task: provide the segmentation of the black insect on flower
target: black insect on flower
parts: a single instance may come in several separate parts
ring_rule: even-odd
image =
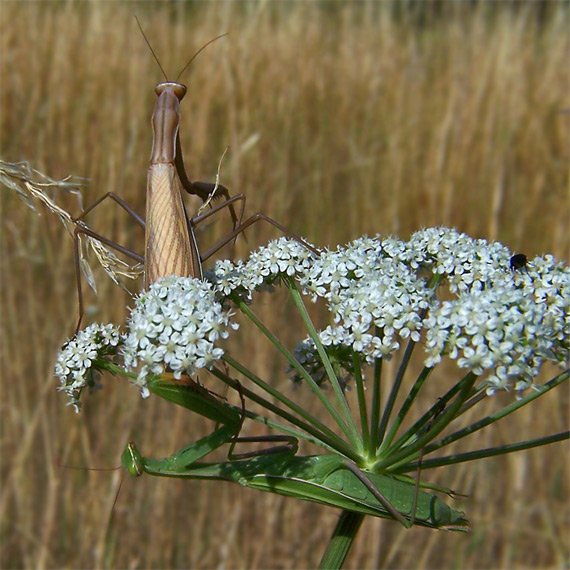
[[[510,258],[510,268],[512,271],[525,269],[527,265],[527,259],[526,255],[521,253],[517,253]]]

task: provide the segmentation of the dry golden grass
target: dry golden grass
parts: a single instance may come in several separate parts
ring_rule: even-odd
[[[474,236],[498,240],[530,256],[547,251],[568,259],[568,116],[559,112],[568,106],[568,13],[563,5],[484,5],[475,10],[443,8],[438,19],[426,8],[422,25],[390,4],[261,3],[143,4],[135,8],[165,67],[173,76],[198,47],[223,30],[232,34],[203,53],[184,79],[190,90],[183,104],[182,142],[188,171],[197,179],[212,179],[225,145],[231,145],[221,181],[234,192],[246,191],[250,213],[260,209],[320,245],[340,243],[366,233],[396,233],[404,238],[424,225],[451,225]],[[2,193],[2,303],[1,568],[314,568],[338,515],[335,510],[223,484],[150,478],[126,479],[113,512],[112,506],[122,472],[79,471],[61,466],[114,467],[126,442],[134,438],[148,454],[167,454],[194,440],[205,423],[152,398],[144,403],[133,388],[109,380],[106,391],[88,400],[83,415],[75,416],[55,389],[52,367],[58,348],[73,329],[76,313],[71,241],[51,215],[35,216],[3,188]],[[151,136],[149,119],[160,74],[136,28],[133,3],[2,3],[1,9],[1,154],[8,161],[26,160],[53,178],[74,174],[91,178],[86,204],[112,188],[142,213]],[[455,468],[449,485],[471,496],[464,503],[474,531],[467,536],[417,529],[406,531],[387,521],[367,519],[348,559],[347,567],[450,568],[564,567],[568,560],[568,445],[559,445]],[[567,389],[492,430],[477,434],[474,448],[565,430],[568,420]],[[124,315],[125,295],[100,275],[100,297],[87,297],[95,320],[120,322]],[[93,227],[123,243],[140,244],[142,239],[130,221],[110,207],[94,218]],[[256,355],[251,367],[291,391],[273,357],[242,340],[243,347]],[[266,228],[253,228],[238,249],[243,252],[275,235]],[[273,330],[285,329],[287,305],[281,314],[267,316]]]

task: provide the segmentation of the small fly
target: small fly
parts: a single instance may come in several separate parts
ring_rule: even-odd
[[[528,260],[526,255],[522,253],[517,253],[510,258],[510,270],[515,271],[526,269]]]

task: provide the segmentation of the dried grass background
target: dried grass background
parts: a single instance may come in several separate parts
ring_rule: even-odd
[[[560,112],[568,107],[568,6],[560,3],[500,3],[413,5],[409,3],[236,3],[4,3],[0,4],[1,156],[8,161],[28,160],[35,168],[55,178],[73,174],[90,178],[85,204],[113,189],[142,213],[151,138],[149,121],[160,73],[138,31],[133,15],[137,13],[163,64],[173,78],[195,50],[220,32],[231,34],[207,49],[182,79],[190,88],[183,103],[181,135],[187,169],[195,179],[212,180],[224,147],[231,146],[222,169],[222,184],[247,194],[249,213],[261,210],[317,244],[333,246],[364,234],[393,233],[405,238],[422,226],[451,225],[476,237],[496,239],[529,256],[549,252],[568,260],[568,160],[570,115]],[[154,478],[126,479],[113,509],[121,472],[82,471],[62,466],[117,467],[123,446],[133,438],[148,455],[165,455],[194,440],[210,426],[153,398],[144,402],[128,384],[108,380],[106,390],[87,400],[84,412],[77,417],[56,392],[52,369],[57,351],[74,326],[76,315],[72,242],[52,215],[35,216],[12,194],[2,188],[1,295],[1,568],[308,568],[316,566],[339,513],[332,509],[244,489],[230,483],[186,482]],[[382,519],[366,519],[346,565],[352,568],[560,568],[568,565],[568,445],[558,445],[453,468],[451,486],[470,495],[462,504],[474,528],[468,536],[419,529],[407,531]],[[472,447],[496,445],[568,429],[568,389],[521,412],[495,430],[479,432]],[[99,296],[87,295],[91,320],[122,322],[128,297],[98,273]],[[125,214],[109,206],[93,217],[92,227],[116,240],[139,248],[143,238]],[[237,349],[252,353],[251,367],[291,395],[292,389],[272,355],[243,336]],[[293,337],[286,303],[281,311],[260,306],[272,329]],[[237,256],[275,236],[269,228],[256,227],[237,245]]]

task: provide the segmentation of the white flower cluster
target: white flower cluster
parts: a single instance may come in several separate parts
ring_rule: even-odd
[[[321,253],[319,257],[297,241],[283,237],[252,253],[246,262],[219,261],[207,275],[211,282],[188,278],[170,277],[157,282],[139,296],[128,323],[129,333],[122,339],[115,327],[94,325],[78,334],[61,352],[55,371],[76,407],[83,386],[97,387],[97,360],[114,358],[120,344],[126,371],[138,371],[137,382],[145,396],[149,395],[147,378],[167,372],[178,378],[209,366],[224,354],[215,342],[228,337],[229,329],[238,327],[230,321],[229,301],[239,298],[250,302],[253,292],[295,279],[311,300],[324,299],[332,315],[332,324],[319,333],[320,340],[336,364],[351,374],[355,352],[370,365],[376,358],[390,358],[404,340],[425,341],[426,366],[435,366],[444,355],[456,360],[459,366],[487,376],[490,394],[499,389],[523,390],[531,385],[544,361],[568,362],[570,345],[570,270],[549,255],[511,266],[511,252],[501,244],[476,240],[449,228],[431,228],[415,233],[408,242],[393,238],[361,238],[344,247]],[[323,382],[325,375],[313,342],[308,338],[298,349],[297,356],[314,378]],[[437,299],[445,285],[445,301]]]
[[[384,248],[384,243],[378,240],[364,238],[351,243],[348,247],[326,252],[317,260],[301,280],[304,291],[312,296],[313,300],[320,297],[325,299],[333,316],[334,325],[328,327],[320,333],[320,339],[325,347],[340,346],[348,347],[360,354],[371,364],[375,358],[388,357],[400,347],[399,339],[411,338],[416,342],[420,340],[420,331],[422,327],[422,313],[428,306],[433,292],[408,264],[389,254]],[[391,239],[385,242],[391,253],[405,253],[401,242]]]
[[[235,264],[228,260],[216,262],[212,270],[206,273],[206,278],[214,284],[216,292],[227,297],[237,294],[246,300],[251,300],[252,294],[255,290],[264,289],[269,289],[283,278],[293,278],[304,274],[313,264],[315,256],[311,251],[294,239],[282,237],[251,253],[249,259],[245,262],[240,261]]]
[[[552,256],[532,260],[524,271],[504,272],[502,276],[496,274],[491,288],[459,294],[457,299],[443,302],[432,310],[424,325],[427,331],[426,350],[429,355],[425,365],[432,366],[438,363],[444,354],[456,360],[460,367],[470,369],[477,374],[488,372],[488,394],[513,387],[520,392],[530,387],[545,361],[568,363],[570,343],[570,269],[554,262]]]
[[[228,297],[237,295],[246,300],[251,300],[251,291],[248,291],[242,284],[244,272],[244,264],[242,259],[235,263],[227,259],[225,260],[217,260],[212,269],[205,272],[205,278],[212,284],[217,295],[223,300]]]
[[[324,298],[333,316],[333,324],[319,333],[321,341],[336,361],[351,371],[350,351],[357,353],[370,364],[375,358],[388,358],[399,348],[403,338],[418,342],[425,335],[426,366],[434,366],[445,354],[455,359],[459,366],[487,376],[490,392],[511,387],[521,391],[531,385],[544,361],[567,362],[569,355],[570,321],[570,274],[568,268],[548,256],[531,260],[525,266],[513,269],[510,262],[512,253],[500,243],[476,239],[448,228],[431,228],[415,233],[408,242],[393,238],[362,238],[312,260],[310,254],[295,241],[283,239],[256,253],[246,263],[217,265],[214,278],[217,290],[226,294],[246,291],[249,299],[253,290],[273,283],[280,274],[297,277],[304,293],[314,300]],[[307,338],[296,352],[316,380],[324,380],[312,342]],[[435,294],[444,287],[450,300],[440,301]]]
[[[98,361],[115,356],[122,341],[118,327],[109,324],[107,325],[93,324],[78,333],[73,339],[69,340],[60,352],[55,367],[55,374],[59,379],[61,384],[60,391],[65,391],[70,399],[69,405],[73,405],[78,413],[81,407],[80,398],[83,389],[87,388],[91,391],[102,388],[99,381]]]
[[[465,234],[452,229],[441,227],[423,229],[413,235],[407,245],[408,254],[414,256],[410,260],[413,268],[419,266],[429,270],[434,274],[447,277],[450,292],[455,294],[475,290],[482,290],[493,283],[495,279],[502,279],[509,271],[511,254],[505,246],[497,242],[490,243],[483,239],[474,239]]]
[[[253,291],[270,287],[284,277],[297,279],[304,293],[310,295],[313,301],[324,297],[333,315],[334,324],[320,333],[321,343],[338,353],[347,354],[347,347],[359,353],[369,362],[378,357],[388,357],[400,347],[399,340],[410,338],[419,341],[422,315],[434,293],[416,273],[419,263],[412,265],[417,256],[405,242],[391,238],[384,240],[364,238],[355,241],[347,246],[324,252],[317,258],[305,247],[293,239],[281,238],[251,254],[249,260],[235,264],[227,261],[218,262],[208,276],[213,283],[218,294],[231,297],[237,295],[246,300],[251,300]]]
[[[229,336],[228,328],[236,329],[239,325],[229,322],[231,314],[223,309],[221,304],[216,300],[212,285],[207,282],[192,278],[171,276],[160,280],[139,296],[128,320],[128,334],[125,339],[122,351],[126,370],[138,370],[137,384],[141,389],[144,398],[149,395],[147,380],[150,375],[159,375],[167,371],[172,372],[175,378],[181,378],[183,374],[193,375],[197,369],[208,368],[225,353],[214,344],[221,338],[225,339]]]
[[[383,241],[365,238],[354,241],[348,247],[322,253],[318,258],[299,242],[286,238],[281,238],[251,254],[247,261],[234,264],[228,261],[218,262],[207,277],[213,282],[217,292],[225,296],[237,295],[250,301],[253,291],[270,287],[284,277],[297,278],[305,295],[309,294],[314,301],[320,297],[324,298],[333,314],[334,326],[327,327],[321,334],[323,345],[330,347],[351,347],[362,354],[370,363],[375,357],[389,356],[400,347],[398,339],[411,337],[418,341],[421,328],[421,315],[433,293],[417,275],[410,263],[402,261],[408,251],[404,242],[390,238]],[[375,327],[374,335],[369,331]]]

